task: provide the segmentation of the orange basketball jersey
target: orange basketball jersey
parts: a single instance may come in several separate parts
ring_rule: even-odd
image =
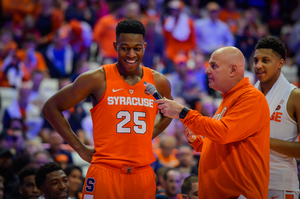
[[[132,86],[125,82],[119,73],[116,64],[103,65],[105,71],[106,79],[106,90],[100,101],[95,107],[91,109],[91,113],[93,122],[93,136],[96,151],[92,159],[92,164],[104,164],[120,168],[124,165],[131,165],[135,167],[139,167],[149,165],[155,160],[152,149],[152,137],[155,119],[158,109],[157,104],[154,103],[155,100],[153,96],[146,92],[144,82],[155,84],[153,73],[149,68],[143,67],[143,77],[138,83]]]

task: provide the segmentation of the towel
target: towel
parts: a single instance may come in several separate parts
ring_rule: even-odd
[[[164,25],[164,29],[168,32],[172,32],[172,36],[179,41],[187,41],[189,38],[191,33],[191,29],[189,23],[189,18],[187,14],[183,13],[182,12],[179,16],[177,23],[176,24],[176,20],[174,16],[168,16],[166,20]]]
[[[297,86],[295,86],[289,83],[282,73],[281,73],[279,77],[267,94],[265,96],[269,106],[270,112],[270,118],[278,105],[283,97],[290,94],[289,93]],[[254,86],[261,91],[260,81],[257,81],[255,85]]]

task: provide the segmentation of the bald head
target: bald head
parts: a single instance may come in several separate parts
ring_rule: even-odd
[[[240,50],[231,46],[218,49],[214,51],[210,58],[209,62],[210,66],[206,69],[206,73],[209,79],[209,86],[214,89],[220,91],[224,93],[228,92],[229,90],[241,80],[242,80],[244,76],[245,60],[244,56]]]
[[[243,54],[238,48],[230,46],[226,47],[225,47],[217,49],[213,54],[214,56],[214,54],[220,58],[228,67],[232,67],[234,64],[237,68],[237,72],[236,75],[242,78],[244,77],[245,61],[244,55]]]

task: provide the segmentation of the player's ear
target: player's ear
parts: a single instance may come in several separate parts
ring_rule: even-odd
[[[144,42],[144,51],[146,49],[147,43],[148,42]]]
[[[280,59],[279,62],[278,69],[281,69],[285,63],[285,60],[284,59]]]
[[[117,42],[115,41],[114,40],[113,45],[116,52],[117,50]]]

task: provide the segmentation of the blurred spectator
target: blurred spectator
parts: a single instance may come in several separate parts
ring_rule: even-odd
[[[270,31],[271,35],[276,36],[278,37],[280,34],[280,30],[283,25],[284,25],[283,16],[280,14],[282,13],[280,9],[280,5],[278,1],[277,0],[273,0],[270,6],[270,14],[268,18],[268,23],[269,33]]]
[[[38,101],[43,99],[40,98],[44,96],[43,95],[42,91],[40,91],[40,86],[42,82],[45,78],[45,76],[46,76],[44,72],[37,70],[36,70],[31,73],[31,84],[32,84],[31,88],[31,92],[29,96],[29,102],[33,103],[40,108],[45,103]],[[43,104],[42,105],[38,104],[39,102]]]
[[[32,167],[26,167],[18,174],[20,183],[19,188],[18,190],[21,195],[21,199],[27,199],[38,198],[41,194],[40,190],[37,187],[35,181],[35,176],[37,169]]]
[[[21,39],[23,31],[22,31],[24,24],[24,20],[25,16],[29,14],[33,14],[36,8],[35,1],[36,0],[2,0],[2,10],[1,15],[2,15],[7,19],[11,18],[11,21],[7,20],[4,22],[6,27],[8,27],[12,29],[14,33],[15,38],[18,42]]]
[[[14,191],[17,190],[17,185],[18,187],[19,181],[17,175],[14,174],[11,168],[14,156],[13,155],[10,150],[1,146],[0,149],[0,177],[1,175],[4,179],[4,195],[3,199],[11,199]]]
[[[298,67],[298,78],[299,84],[297,85],[300,85],[300,33],[300,19],[293,25],[293,29],[290,36],[289,45],[290,50],[295,54],[295,62]]]
[[[46,59],[47,65],[49,69],[50,75],[53,78],[59,78],[66,77],[70,76],[73,70],[74,53],[72,48],[70,44],[69,45],[70,37],[70,27],[68,26],[63,26],[56,32],[54,37],[53,39],[53,43],[48,46],[46,53]]]
[[[94,29],[94,38],[95,42],[97,42],[99,50],[99,54],[102,58],[101,64],[108,63],[106,62],[112,63],[117,61],[117,52],[114,48],[112,44],[116,39],[116,36],[115,29],[118,23],[119,22],[124,19],[124,17],[126,13],[125,7],[124,7],[122,2],[114,2],[116,3],[112,3],[111,12],[111,13],[99,19],[96,23]]]
[[[50,148],[49,147],[48,151],[53,159],[55,160],[57,156],[63,154],[67,156],[68,158],[68,163],[73,163],[71,154],[67,151],[62,149],[63,140],[61,136],[55,131],[51,131],[49,136],[49,140]]]
[[[11,150],[13,153],[18,155],[23,154],[23,150],[24,144],[26,138],[25,135],[26,131],[25,130],[25,126],[22,119],[12,118],[9,122],[8,128],[7,131],[8,134],[4,140],[3,146]]]
[[[163,30],[165,38],[166,45],[165,50],[167,60],[166,63],[166,73],[170,73],[174,72],[174,64],[176,56],[179,52],[181,52],[188,56],[190,51],[194,50],[195,46],[196,46],[194,28],[194,23],[192,19],[186,14],[182,10],[184,3],[180,0],[172,0],[168,3],[168,7],[171,13],[165,18],[163,25]]]
[[[139,4],[136,2],[130,2],[130,3],[126,5],[126,18],[128,19],[132,19],[137,20],[142,22],[144,26],[146,26],[148,22],[148,20],[145,15],[141,12],[141,9],[140,4]]]
[[[4,179],[0,174],[0,199],[3,199],[4,195]]]
[[[43,147],[40,140],[36,137],[35,139],[30,140],[26,140],[24,144],[24,155],[28,155],[32,157],[33,157],[34,154],[39,151],[43,150]]]
[[[58,154],[60,155],[56,155],[55,160],[57,162],[60,164],[63,170],[66,169],[69,164],[69,159],[67,155],[63,154]]]
[[[109,14],[109,8],[108,4],[106,0],[89,0],[89,7],[94,11],[95,15],[95,21],[97,21],[102,17]]]
[[[24,19],[24,25],[22,30],[22,34],[21,41],[24,41],[26,36],[29,34],[30,35],[34,35],[35,39],[35,43],[36,42],[40,41],[41,37],[41,33],[39,31],[36,27],[36,20],[34,15],[32,14],[28,15],[27,14],[25,18]]]
[[[198,168],[194,160],[192,148],[188,145],[184,145],[179,147],[177,157],[180,163],[179,164],[176,168],[180,171],[182,179],[183,179],[193,174],[197,175],[198,173]]]
[[[44,50],[45,46],[49,44],[52,40],[56,31],[61,27],[64,21],[64,13],[60,10],[54,7],[53,4],[53,0],[39,0],[38,9],[36,15],[36,29],[40,32],[42,37],[39,41],[38,39],[39,50],[45,51]]]
[[[196,175],[191,175],[187,177],[186,177],[183,182],[181,186],[181,190],[182,196],[183,199],[198,199],[198,176]]]
[[[152,21],[149,21],[146,26],[145,28],[146,28],[145,42],[147,42],[147,49],[144,54],[143,61],[143,65],[147,67],[152,68],[156,70],[156,65],[162,61],[164,56],[164,39],[162,34],[156,31],[156,22]]]
[[[82,60],[87,60],[88,58],[89,50],[92,43],[93,36],[93,32],[91,27],[87,22],[75,20],[76,19],[72,19],[69,23],[71,29],[70,34],[70,44],[76,56],[80,57],[77,59]]]
[[[48,74],[48,71],[47,66],[45,60],[43,56],[40,52],[36,51],[36,40],[35,35],[31,34],[29,34],[25,36],[22,45],[23,48],[17,51],[16,55],[24,64],[26,68],[30,75],[34,70],[42,71],[46,74]]]
[[[295,22],[297,22],[300,18],[300,0],[297,0],[297,7],[295,7],[291,14],[291,19]]]
[[[160,167],[160,168],[156,170],[157,182],[157,193],[163,193],[165,191],[164,186],[165,186],[164,179],[164,174],[168,168],[164,167]]]
[[[162,166],[166,167],[173,168],[179,165],[179,161],[176,157],[174,152],[175,150],[176,141],[174,137],[172,136],[166,135],[164,135],[160,137],[160,141],[159,146],[160,144],[160,150],[157,150],[156,154],[157,156],[156,162],[152,163],[154,170],[156,170]]]
[[[81,199],[82,194],[81,192],[83,181],[82,173],[82,169],[78,166],[74,165],[69,165],[64,171],[68,178],[70,186],[69,187],[69,197],[73,199]]]
[[[159,33],[162,33],[161,15],[161,14],[159,10],[158,5],[158,4],[157,0],[148,0],[147,3],[147,5],[144,11],[145,16],[149,19],[147,20],[150,21],[154,23],[155,25],[155,31]],[[148,33],[147,27],[146,26],[146,36]],[[147,44],[148,46],[148,43]]]
[[[44,150],[40,150],[42,151],[38,151],[33,155],[31,165],[32,166],[38,169],[39,168],[43,165],[50,162],[53,162],[53,160],[51,156],[48,151]]]
[[[193,19],[195,20],[201,18],[202,18],[202,12],[203,12],[201,8],[200,0],[189,0],[187,6],[185,6],[184,11],[186,13]]]
[[[65,13],[66,20],[69,21],[73,19],[75,19],[79,21],[84,21],[88,23],[89,25],[93,27],[95,23],[96,18],[95,13],[95,11],[89,7],[86,0],[73,0],[71,4],[68,7]]]
[[[199,89],[202,87],[199,87],[197,78],[195,75],[195,71],[190,68],[187,66],[188,62],[188,57],[183,53],[179,53],[181,54],[177,54],[174,60],[175,72],[167,75],[172,87],[172,96],[175,97],[182,97],[185,101],[192,109],[196,109],[196,106],[198,106],[200,102],[200,96],[202,91]],[[200,111],[198,107],[197,107],[199,111]]]
[[[18,98],[13,100],[11,104],[7,106],[5,112],[4,111],[3,124],[3,129],[8,129],[12,119],[21,119],[25,120],[26,116],[26,112],[29,110],[27,109],[28,103],[28,98],[30,93],[30,89],[26,83],[19,91]]]
[[[215,2],[211,1],[206,5],[206,9],[209,17],[201,19],[197,19],[195,22],[195,30],[196,34],[197,46],[201,49],[204,54],[209,56],[212,52],[221,47],[228,46],[233,46],[235,42],[234,38],[232,34],[228,25],[220,20],[218,17],[219,16],[220,6]]]
[[[28,71],[24,65],[16,55],[17,45],[16,43],[12,41],[8,42],[5,44],[2,39],[1,39],[3,35],[0,35],[0,45],[4,45],[4,52],[3,57],[0,64],[0,86],[9,87],[15,88],[18,89],[21,87],[22,81],[27,81],[30,79],[30,75]]]
[[[173,168],[170,168],[166,170],[164,176],[164,184],[165,192],[161,194],[165,195],[170,199],[182,199],[182,195],[180,194],[181,180],[181,174],[178,170]]]
[[[280,32],[280,37],[279,37],[281,41],[285,44],[286,48],[286,57],[289,58],[293,57],[294,55],[291,51],[290,47],[289,49],[289,45],[292,29],[293,31],[293,26],[290,24],[286,24],[282,26]]]
[[[11,119],[15,119],[15,118],[23,120],[26,127],[27,133],[26,137],[31,139],[38,134],[38,133],[42,126],[43,122],[43,120],[40,114],[40,111],[38,107],[33,104],[29,102],[29,97],[31,93],[31,86],[28,84],[23,84],[20,90],[19,89],[19,94],[18,99],[14,99],[10,105],[8,105],[4,113],[3,122],[3,129],[7,129]]]
[[[299,68],[298,67],[294,62],[292,58],[288,58],[288,56],[285,61],[285,63],[283,67],[282,66],[281,71],[284,75],[287,80],[291,83],[296,84],[294,85],[299,86],[298,83],[298,72]]]
[[[241,17],[241,15],[239,11],[237,9],[236,4],[236,0],[226,0],[225,7],[223,10],[222,8],[219,15],[219,19],[228,24],[232,33],[235,35],[238,29],[238,21]]]
[[[256,36],[252,35],[247,27],[245,27],[245,28],[242,32],[238,32],[236,36],[236,41],[235,46],[242,51],[242,52],[247,60],[249,60],[253,54],[254,48],[258,40]]]

